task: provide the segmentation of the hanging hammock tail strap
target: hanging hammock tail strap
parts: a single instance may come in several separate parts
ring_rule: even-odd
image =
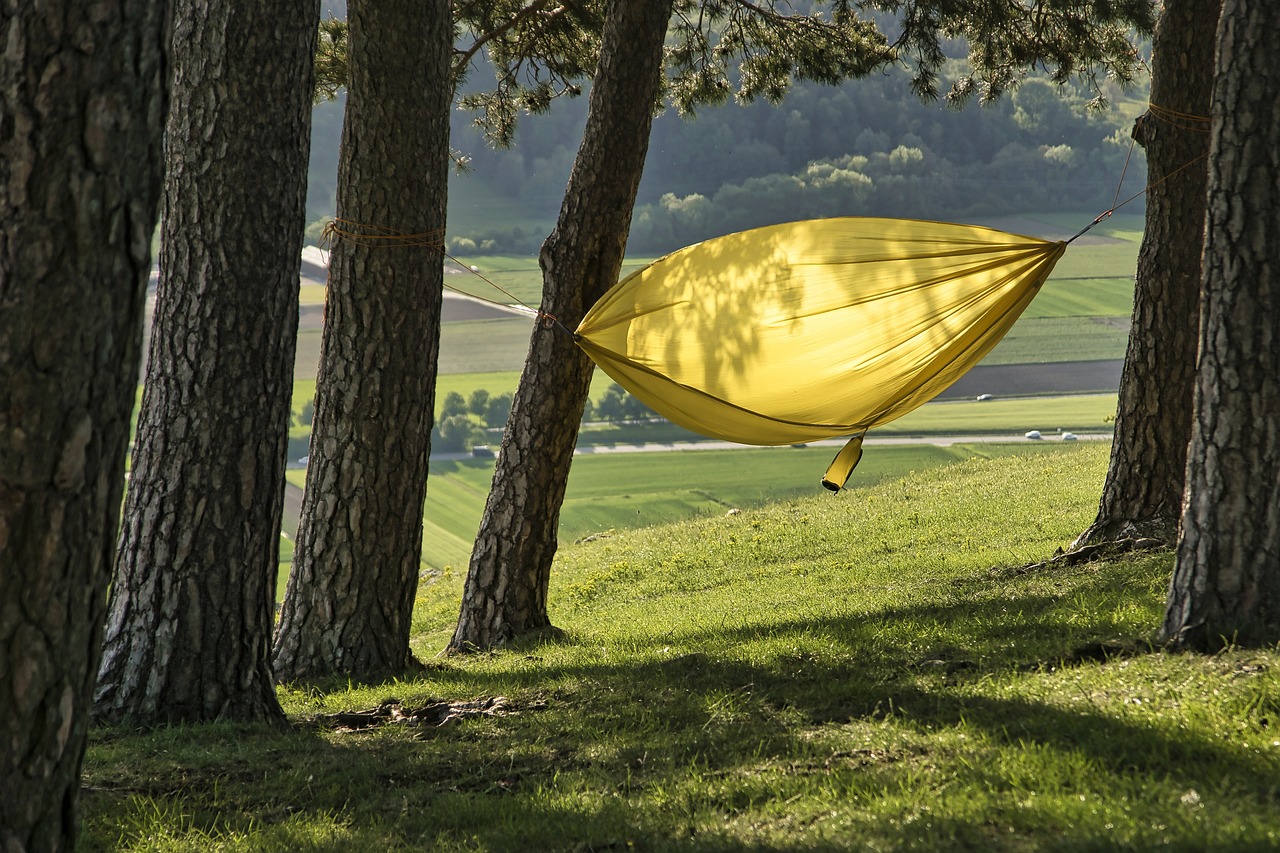
[[[832,491],[840,491],[844,486],[852,472],[862,457],[862,448],[865,432],[851,439],[839,452],[830,464],[822,479],[822,486]]]

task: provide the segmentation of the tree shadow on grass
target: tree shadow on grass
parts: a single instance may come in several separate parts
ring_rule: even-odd
[[[991,608],[967,593],[950,600],[732,628],[694,628],[629,651],[619,662],[598,659],[567,663],[544,640],[501,653],[520,657],[522,666],[497,669],[457,661],[428,668],[421,679],[387,684],[387,692],[410,704],[432,698],[512,697],[514,713],[431,728],[399,725],[346,733],[324,732],[312,721],[283,736],[244,727],[192,727],[136,736],[100,729],[87,775],[91,839],[119,838],[100,828],[125,813],[144,827],[146,809],[174,808],[192,832],[254,832],[262,849],[312,850],[469,848],[498,850],[787,849],[796,844],[724,828],[736,820],[773,820],[814,776],[873,801],[902,791],[926,805],[941,792],[929,766],[948,759],[930,755],[932,733],[963,730],[982,734],[973,764],[947,765],[955,788],[1035,788],[1037,782],[1010,780],[983,758],[1027,749],[1074,757],[1097,769],[1092,778],[1131,788],[1230,789],[1235,810],[1276,814],[1279,779],[1275,760],[1214,733],[1191,734],[1100,702],[1063,703],[981,689],[983,680],[1069,677],[1076,667],[1120,666],[1116,660],[1082,660],[1077,650],[1127,631],[1119,619],[1080,625],[1062,596],[1025,590],[1004,595],[1002,619],[982,618]],[[928,827],[879,821],[862,828],[862,839],[901,849],[1117,849],[1101,818],[1049,832],[1061,812],[1031,810],[1026,815],[1002,816],[1012,835],[996,837],[992,817],[932,815]],[[1184,844],[1207,850],[1241,849],[1255,839],[1188,833]],[[894,744],[878,751],[859,748],[847,734],[851,729],[879,732]],[[1175,821],[1178,803],[1163,811],[1148,801],[1130,804],[1150,823]],[[1073,588],[1105,594],[1106,579],[1083,576]],[[843,849],[848,845],[805,836],[806,850]],[[1143,654],[1140,639],[1121,647],[1130,656]]]
[[[956,636],[932,629],[957,624],[975,625],[984,606],[968,600],[887,608],[873,613],[781,621],[764,626],[693,631],[666,640],[678,649],[667,658],[638,651],[642,663],[539,664],[536,645],[519,650],[530,658],[535,683],[566,685],[550,701],[581,702],[587,714],[601,714],[600,728],[679,765],[681,760],[700,760],[722,772],[813,753],[806,728],[829,729],[870,721],[887,721],[923,736],[942,729],[975,728],[997,749],[1042,749],[1051,754],[1076,757],[1122,785],[1231,789],[1238,808],[1279,815],[1280,769],[1274,759],[1216,731],[1193,734],[1151,712],[1123,712],[1123,699],[1080,694],[1075,702],[1040,700],[1023,695],[994,696],[972,689],[981,680],[1068,676],[1076,668],[1122,666],[1124,660],[1154,653],[1143,637],[1125,637],[1132,625],[1118,618],[1080,625],[1061,596],[1026,593],[1007,597],[1004,620],[983,622],[958,644],[905,646],[883,626],[903,623],[924,636]],[[472,689],[509,682],[509,676],[457,670],[439,673],[439,680]],[[1115,840],[1099,826],[1082,827],[1062,849],[1109,848]],[[760,659],[736,652],[763,638],[795,641],[795,651]],[[741,725],[714,725],[716,705],[737,701]],[[1008,785],[989,767],[960,774],[976,784]],[[1196,840],[1201,849],[1240,849],[1241,839]],[[644,711],[600,711],[605,694]],[[952,825],[957,838],[983,838],[981,826]],[[893,784],[902,772],[877,768]],[[1264,715],[1255,725],[1269,725]]]

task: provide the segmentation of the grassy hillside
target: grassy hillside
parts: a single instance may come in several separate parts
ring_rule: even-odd
[[[562,542],[698,517],[724,514],[727,510],[760,507],[768,502],[824,494],[818,482],[838,447],[807,447],[581,456],[575,460],[561,513],[559,535]],[[465,570],[492,476],[492,461],[468,460],[433,462],[424,516],[424,563],[434,567],[453,566]],[[988,458],[1049,450],[1053,444],[959,444],[946,447],[919,445],[869,448],[847,487],[857,490],[888,479],[970,458]]]
[[[611,445],[636,441],[687,441],[701,438],[680,429],[599,425],[583,431],[581,444],[599,448],[599,453],[584,453],[575,459],[561,516],[560,539],[569,541],[606,531],[630,529],[820,493],[819,480],[838,447],[821,446],[623,454],[605,452]],[[870,445],[847,487],[855,490],[891,478],[964,459],[1043,451],[1054,446],[1057,429],[1080,433],[1107,433],[1115,407],[1114,394],[1055,398],[1023,398],[933,403],[875,431],[871,439],[956,434],[1009,436],[1010,444],[960,443],[949,447]],[[423,563],[432,568],[451,566],[465,568],[492,477],[493,460],[436,458],[432,461],[424,515]],[[286,502],[281,561],[288,563],[297,520]],[[1041,444],[1018,438],[1031,428],[1041,430],[1050,438]],[[305,482],[305,470],[289,471],[288,482],[300,489]],[[505,374],[485,382],[516,381]]]
[[[234,724],[167,728],[147,735],[116,728],[94,730],[85,767],[83,850],[165,851],[542,850],[1252,851],[1280,848],[1280,653],[1232,649],[1213,656],[1163,653],[1147,645],[1162,611],[1170,554],[1137,555],[1076,566],[1033,568],[1091,520],[1106,461],[1105,446],[1058,446],[1039,454],[957,463],[837,496],[824,495],[566,545],[556,560],[550,598],[552,619],[565,633],[477,657],[435,658],[451,632],[462,579],[452,572],[421,590],[412,645],[426,666],[403,680],[353,686],[344,680],[281,689],[281,699],[297,728],[288,734]],[[326,718],[338,711],[400,709],[416,720],[379,724],[374,714]]]

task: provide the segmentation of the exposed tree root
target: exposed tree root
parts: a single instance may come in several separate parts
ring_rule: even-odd
[[[1074,540],[1067,552],[1074,552],[1087,546],[1102,545],[1128,540],[1156,540],[1170,548],[1177,542],[1179,517],[1160,515],[1137,520],[1132,519],[1118,520],[1097,520]]]
[[[1096,561],[1115,558],[1121,555],[1135,552],[1160,550],[1169,547],[1160,539],[1135,537],[1091,544],[1065,551],[1061,548],[1049,559],[1041,562],[1033,563],[1011,570],[1010,574],[1024,574],[1048,569],[1075,566]]]
[[[319,726],[340,731],[357,731],[390,724],[404,724],[414,726],[426,734],[465,718],[506,716],[528,708],[520,708],[505,697],[497,696],[472,701],[452,702],[444,700],[427,702],[417,707],[406,708],[399,699],[388,699],[375,708],[362,711],[342,711],[331,714],[316,715],[315,721]]]

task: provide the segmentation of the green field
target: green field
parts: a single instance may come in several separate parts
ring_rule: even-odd
[[[764,505],[768,502],[824,493],[818,482],[839,446],[824,446],[632,453],[583,453],[575,458],[561,515],[559,537],[571,541],[607,531],[629,529]],[[1115,404],[1114,394],[1076,397],[932,403],[877,431],[870,438],[937,435],[945,431],[958,434],[1008,435],[1009,443],[959,443],[943,448],[924,444],[868,446],[846,489],[853,491],[914,472],[967,459],[1040,452],[1053,448],[1056,429],[1080,433],[1105,432]],[[433,458],[424,513],[423,565],[465,567],[492,477],[493,460]],[[630,440],[613,428],[584,431],[584,437],[604,447]],[[296,530],[297,518],[286,513],[283,562],[291,557],[290,540]],[[1040,429],[1048,439],[1031,443],[1019,437],[1028,429]],[[297,469],[288,473],[290,484],[302,488],[306,472]]]
[[[1060,362],[1123,359],[1127,345],[1129,317],[1088,315],[1065,317],[1023,317],[980,364],[988,366],[999,365],[1039,364]]]
[[[303,284],[300,288],[300,306],[312,306],[323,305],[325,301],[325,289],[322,285],[308,284]]]
[[[651,526],[703,514],[722,514],[730,510],[758,507],[773,501],[826,494],[818,482],[839,447],[765,448],[751,450],[693,451],[658,454],[627,454],[625,459],[583,455],[575,459],[561,521],[561,534],[566,539],[576,539],[608,530]],[[1025,442],[1004,444],[957,444],[945,447],[923,445],[866,447],[864,458],[847,484],[847,490],[856,490],[917,471],[972,458],[992,458],[1053,448],[1050,444],[1029,445]],[[684,482],[684,488],[672,489],[672,482]]]
[[[1130,276],[1081,279],[1052,279],[1043,286],[1040,292],[1027,308],[1020,321],[1047,319],[1061,319],[1083,317],[1118,317],[1128,319],[1132,312],[1133,280]]]
[[[1087,236],[1105,236],[1137,243],[1141,240],[1145,223],[1144,213],[1115,213],[1090,230]],[[1078,213],[1048,212],[1040,212],[1028,215],[1028,218],[1056,228],[1064,235],[1072,235],[1089,224],[1090,220]],[[1133,104],[1139,113],[1146,108],[1140,104]]]
[[[518,375],[528,352],[533,325],[531,318],[513,317],[505,319],[454,322],[443,324],[440,343],[438,390],[446,377],[451,374],[513,371]],[[543,333],[562,333],[557,330],[539,329]],[[443,395],[438,392],[438,398],[442,401]],[[494,388],[490,393],[500,393]],[[514,382],[509,390],[514,390]]]
[[[823,446],[582,455],[575,458],[561,520],[560,537],[569,541],[606,530],[634,528],[821,492],[818,480],[839,447]],[[917,444],[906,446],[869,446],[848,487],[855,490],[897,476],[962,459],[1038,451],[1054,445],[1057,431],[1085,434],[1110,432],[1116,401],[1113,393],[1062,397],[1026,397],[983,401],[964,400],[930,403],[873,432],[870,439],[948,435],[1007,435],[1011,444],[958,444],[945,448]],[[494,469],[491,459],[432,459],[424,518],[423,564],[434,567],[466,565]],[[579,447],[604,447],[648,441],[681,442],[702,438],[679,428],[598,424],[582,429]],[[449,390],[465,393],[469,388],[514,389],[517,373],[442,376],[441,396]],[[289,562],[298,518],[286,509],[281,561]],[[1028,442],[1020,436],[1033,428],[1047,436],[1043,443]],[[289,471],[288,481],[299,489],[304,484],[305,471]],[[598,372],[598,384],[608,380]]]
[[[839,446],[820,446],[579,455],[575,458],[561,515],[559,538],[566,543],[596,534],[648,526],[765,505],[770,502],[825,493],[818,482]],[[1057,430],[1084,434],[1109,432],[1115,408],[1115,394],[1039,397],[930,403],[872,433],[871,439],[949,435],[1008,435],[1009,443],[959,443],[943,448],[918,443],[902,446],[869,445],[842,498],[885,480],[967,459],[1042,452],[1060,446]],[[423,566],[465,570],[492,476],[493,460],[432,458],[424,513]],[[701,437],[669,424],[663,429],[599,423],[582,429],[579,447],[602,447],[646,441],[697,441]],[[460,375],[442,377],[441,394],[481,387],[514,389],[518,373]],[[294,504],[287,500],[283,517],[277,599],[282,598],[298,522]],[[290,486],[302,489],[306,471],[295,469],[286,474]],[[1044,442],[1031,442],[1018,437],[1032,428],[1045,434]],[[299,393],[314,393],[313,383],[299,383]],[[597,392],[609,379],[597,371]]]

